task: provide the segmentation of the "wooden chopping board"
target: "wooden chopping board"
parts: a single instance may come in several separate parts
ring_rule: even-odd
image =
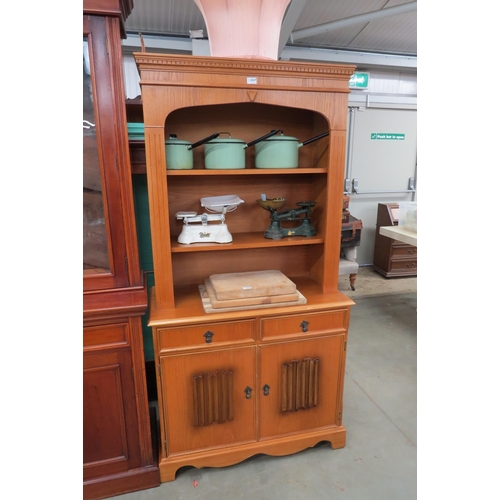
[[[242,299],[260,297],[269,297],[279,295],[288,295],[296,293],[296,285],[288,278],[284,274],[277,270],[218,274],[211,275],[208,280],[214,291],[217,301],[227,300]]]
[[[206,290],[208,294],[212,308],[216,309],[232,307],[236,307],[278,303],[291,302],[299,300],[299,294],[297,291],[293,293],[289,294],[275,295],[255,297],[248,297],[240,299],[236,299],[218,300],[215,294],[215,292],[209,280],[208,279],[204,281]]]
[[[228,312],[259,309],[268,308],[307,304],[307,299],[298,290],[297,292],[299,297],[298,300],[292,302],[276,303],[261,304],[257,305],[221,308],[214,308],[212,307],[208,293],[204,284],[198,286],[202,303],[205,313],[213,313]]]

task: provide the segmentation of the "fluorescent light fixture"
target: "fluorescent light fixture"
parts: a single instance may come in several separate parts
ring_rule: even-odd
[[[197,39],[204,38],[203,30],[189,30],[190,38],[192,38]]]

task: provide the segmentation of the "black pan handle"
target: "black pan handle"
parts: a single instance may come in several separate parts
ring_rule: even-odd
[[[211,140],[219,137],[219,133],[215,133],[195,143],[188,147],[188,151],[189,150],[193,149]]]
[[[326,132],[312,138],[302,142],[302,146],[310,143],[320,139],[329,135],[329,131]]]
[[[278,129],[274,129],[265,135],[254,140],[248,143],[245,147],[250,147],[270,137],[275,135],[279,132],[282,132],[282,130]]]

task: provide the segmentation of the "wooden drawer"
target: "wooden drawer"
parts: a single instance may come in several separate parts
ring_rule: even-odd
[[[262,319],[261,324],[262,340],[269,340],[279,338],[294,336],[300,336],[313,334],[320,334],[328,332],[346,330],[348,325],[348,309],[342,309],[340,310],[317,313],[306,313],[295,315]]]
[[[404,245],[398,246],[394,245],[392,249],[392,256],[395,257],[416,257],[417,255],[417,247],[409,245]]]
[[[128,323],[121,323],[119,324],[114,324],[84,327],[83,332],[83,344],[84,350],[87,350],[95,348],[111,348],[119,346],[125,346],[129,344],[128,335],[129,327]]]
[[[404,259],[398,258],[400,259],[391,259],[391,271],[396,270],[409,270],[416,271],[417,265],[417,260],[414,258],[408,259]]]
[[[254,341],[255,337],[255,320],[252,320],[222,323],[207,323],[202,325],[173,328],[158,328],[158,339],[160,352],[171,349],[186,348],[227,344],[236,344]]]

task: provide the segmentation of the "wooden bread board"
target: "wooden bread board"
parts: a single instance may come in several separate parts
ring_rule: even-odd
[[[237,299],[243,299],[257,297],[268,297],[276,295],[288,295],[296,293],[296,285],[288,278],[284,274],[277,270],[235,273],[215,274],[210,276],[208,280],[212,287],[218,301]]]
[[[215,313],[257,309],[287,306],[306,304],[307,300],[297,289],[298,300],[289,302],[260,304],[258,305],[242,306],[222,308],[214,308],[212,307],[208,293],[204,284],[198,286],[203,306],[205,313]]]
[[[218,300],[214,290],[208,278],[204,283],[211,303],[211,306],[216,309],[231,307],[246,306],[266,304],[289,302],[296,301],[299,299],[299,295],[296,290],[295,293],[287,294],[266,296],[252,297],[248,297],[240,299],[236,299]]]

